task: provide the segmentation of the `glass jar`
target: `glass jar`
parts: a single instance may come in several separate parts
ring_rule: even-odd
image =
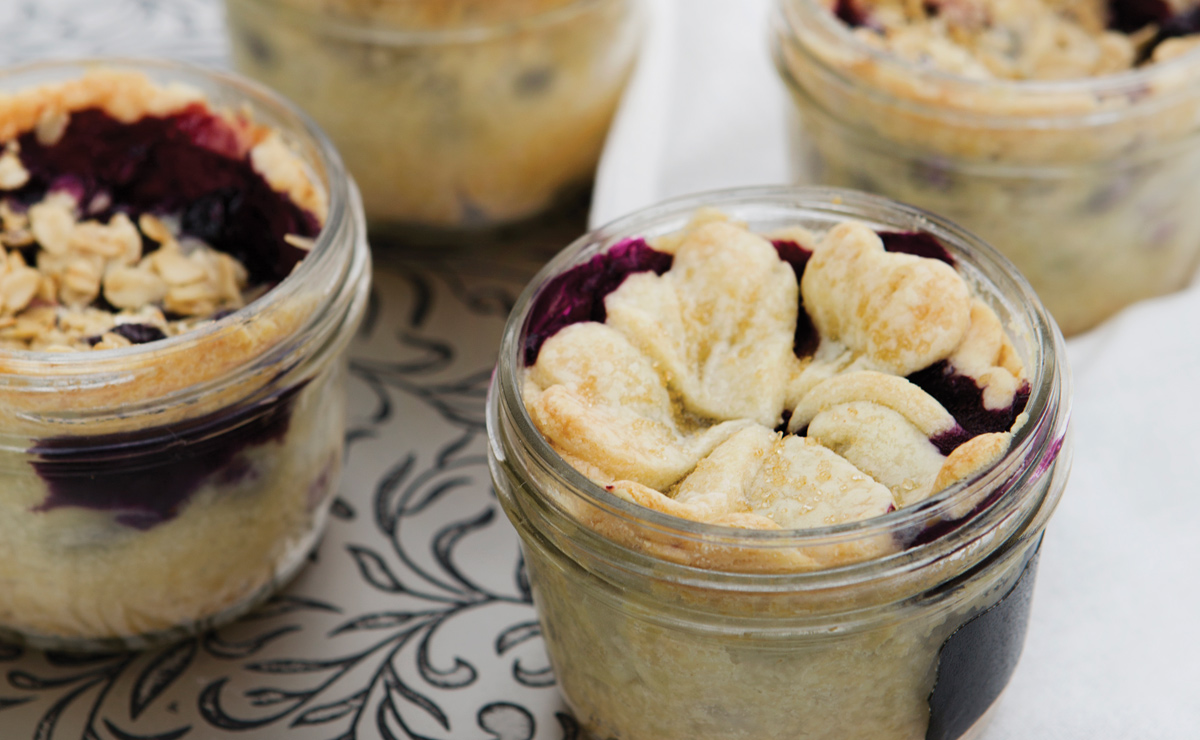
[[[370,227],[410,242],[452,242],[536,216],[557,205],[577,202],[579,192],[589,190],[606,134],[635,59],[641,28],[640,0],[389,0],[367,3],[350,0],[226,0],[235,67],[286,94],[308,111],[337,143],[362,190]]]
[[[489,458],[497,497],[520,534],[528,578],[559,685],[577,719],[597,737],[676,739],[707,738],[951,739],[972,736],[1010,678],[1022,645],[1039,547],[1045,527],[1063,491],[1070,464],[1067,428],[1069,381],[1061,336],[1024,280],[988,245],[944,219],[876,197],[832,189],[763,188],[693,196],[645,210],[582,237],[551,262],[524,291],[508,321],[488,402]],[[919,504],[867,520],[810,530],[744,530],[680,519],[627,502],[588,480],[556,454],[532,423],[523,401],[524,339],[530,308],[552,278],[626,238],[659,236],[680,230],[699,207],[714,207],[762,232],[798,225],[821,231],[849,218],[885,231],[925,230],[942,241],[976,294],[996,311],[1030,372],[1029,416],[1004,457],[978,477],[960,482]],[[865,554],[834,567],[798,572],[779,565],[828,548]],[[705,553],[710,569],[680,552]],[[899,547],[872,547],[881,540],[895,541]]]
[[[1008,256],[1027,277],[1067,336],[1086,330],[1130,303],[1186,286],[1200,260],[1200,212],[1192,206],[1200,196],[1200,180],[1193,176],[1200,164],[1200,50],[1115,75],[1055,81],[972,80],[910,64],[863,42],[819,0],[778,0],[773,21],[773,47],[778,68],[793,97],[792,150],[798,181],[858,188],[914,204],[950,218],[982,236]]]
[[[364,310],[371,266],[360,201],[332,145],[309,119],[268,91],[229,75],[165,62],[102,62],[46,63],[11,69],[0,75],[0,91],[9,92],[77,79],[98,65],[107,70],[140,73],[164,88],[180,83],[202,92],[210,109],[235,112],[279,133],[328,202],[326,219],[308,255],[277,285],[245,307],[178,336],[124,348],[70,353],[0,350],[0,583],[0,634],[44,648],[94,650],[146,647],[223,623],[250,609],[298,571],[322,530],[341,469],[347,373],[344,351]]]

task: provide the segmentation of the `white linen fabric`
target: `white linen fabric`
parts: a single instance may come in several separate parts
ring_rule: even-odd
[[[29,681],[0,681],[2,737],[79,737],[110,720],[131,733],[148,736],[193,727],[186,737],[317,740],[353,730],[362,739],[382,737],[379,703],[396,692],[384,664],[445,711],[445,727],[416,704],[400,706],[417,731],[436,737],[480,737],[480,723],[526,729],[539,740],[562,738],[562,707],[532,625],[533,611],[515,590],[516,536],[494,509],[480,442],[482,398],[503,319],[497,283],[516,291],[527,275],[495,260],[481,264],[376,270],[381,316],[351,351],[359,367],[351,389],[351,422],[360,430],[341,489],[344,503],[312,566],[272,608],[219,634],[216,644],[251,651],[239,660],[188,643],[102,666],[108,683],[79,695],[73,680],[31,689]],[[1045,539],[1026,652],[984,740],[1194,740],[1200,736],[1200,588],[1200,500],[1192,471],[1200,457],[1200,389],[1190,375],[1200,364],[1200,287],[1129,309],[1068,348],[1075,371],[1075,461],[1073,478]],[[769,58],[766,24],[771,0],[648,0],[652,24],[642,64],[610,138],[596,187],[592,222],[599,224],[672,196],[708,189],[788,181],[785,116],[789,102]],[[0,58],[4,63],[89,54],[167,55],[205,64],[224,64],[226,45],[218,0],[0,0]],[[455,666],[453,656],[466,656],[480,676],[454,689],[421,680],[415,649],[374,655],[345,679],[313,694],[307,703],[230,708],[245,725],[203,717],[200,694],[218,686],[228,698],[277,685],[275,675],[245,668],[276,660],[289,669],[353,655],[417,597],[386,591],[401,582],[432,590],[449,617],[433,642],[436,667]],[[401,563],[393,540],[369,514],[407,479],[435,488],[453,478],[443,503],[412,514]],[[461,559],[473,588],[426,580],[443,572],[431,558],[438,532],[465,521],[484,527],[463,540]],[[5,677],[95,675],[96,665],[50,664],[43,653],[0,647]],[[455,349],[446,367],[417,361],[427,345]],[[386,420],[379,412],[383,392],[396,411]],[[142,712],[130,718],[130,697],[137,694]],[[269,634],[284,638],[255,644],[248,636]],[[413,310],[422,294],[428,310]]]
[[[1200,284],[1186,291],[1134,306],[1087,335],[1068,342],[1074,377],[1074,468],[1066,494],[1049,527],[1042,554],[1026,648],[1019,667],[982,740],[1119,740],[1137,738],[1192,740],[1200,736],[1200,587],[1200,496],[1194,471],[1200,456],[1200,322]],[[788,182],[786,125],[787,93],[770,60],[767,25],[772,0],[649,0],[652,20],[646,54],[612,132],[596,184],[591,223],[597,225],[670,197],[711,189]]]

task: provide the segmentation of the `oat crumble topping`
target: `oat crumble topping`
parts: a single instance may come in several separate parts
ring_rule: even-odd
[[[106,222],[80,217],[80,206],[69,192],[54,191],[25,210],[7,200],[0,201],[0,298],[0,349],[67,351],[112,349],[189,332],[223,312],[239,309],[262,291],[249,288],[247,270],[238,260],[193,237],[180,236],[178,222],[144,213],[135,224],[125,213],[116,213]]]
[[[1191,0],[958,0],[824,0],[835,15],[852,28],[859,39],[876,48],[885,49],[910,62],[973,79],[1049,80],[1068,79],[1114,74],[1145,64],[1164,61],[1195,49],[1200,42],[1200,7]]]
[[[248,304],[285,276],[309,250],[327,209],[324,197],[277,132],[236,116],[209,109],[198,91],[179,85],[157,86],[141,75],[101,70],[78,80],[0,96],[0,349],[65,352],[119,348],[183,334]],[[275,198],[287,212],[257,210]]]

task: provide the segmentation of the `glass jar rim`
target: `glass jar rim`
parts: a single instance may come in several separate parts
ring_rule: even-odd
[[[875,92],[918,109],[952,110],[964,117],[1002,120],[1013,118],[1034,124],[1039,121],[1080,120],[1097,125],[1123,116],[1132,107],[1158,107],[1200,83],[1200,46],[1170,59],[1116,73],[1089,77],[1047,80],[973,79],[911,62],[864,42],[817,0],[777,0],[774,14],[781,31],[785,29],[792,41],[800,38],[799,28],[822,36],[824,40],[847,47],[885,69],[902,74],[913,80],[934,82],[949,89],[948,98],[956,91],[977,94],[984,92],[1000,93],[1020,99],[1051,101],[1058,97],[1075,94],[1090,94],[1101,100],[1123,96],[1131,99],[1131,106],[1118,110],[1102,110],[1086,113],[1067,112],[1059,115],[1045,113],[1031,114],[974,113],[968,110],[890,94],[877,86],[868,86]],[[1173,73],[1191,77],[1194,82],[1169,95],[1144,95],[1153,81]],[[804,44],[796,44],[801,50],[844,84],[861,84],[861,79],[845,74]]]
[[[310,141],[322,173],[306,172],[326,193],[328,200],[326,217],[310,251],[291,273],[264,294],[236,311],[188,332],[148,343],[112,349],[68,353],[25,350],[0,350],[9,368],[26,369],[29,376],[36,376],[40,367],[77,369],[81,375],[101,377],[117,371],[130,360],[161,356],[193,346],[248,318],[277,306],[295,296],[312,277],[326,272],[341,258],[339,240],[352,219],[350,182],[339,154],[330,140],[309,116],[292,103],[268,88],[234,74],[175,60],[114,57],[30,62],[0,71],[0,86],[28,77],[32,83],[19,90],[35,89],[39,84],[53,84],[78,78],[87,72],[110,70],[162,75],[171,82],[192,83],[202,80],[242,99],[295,126]],[[322,318],[316,312],[294,329],[292,335],[301,334]],[[201,89],[207,104],[210,91]],[[152,79],[155,84],[162,84],[164,80]]]
[[[569,0],[562,5],[504,22],[492,24],[475,24],[454,28],[409,29],[382,25],[367,18],[359,19],[337,16],[315,9],[297,7],[288,0],[240,0],[277,14],[311,24],[319,24],[319,34],[348,41],[373,44],[385,47],[433,46],[483,42],[558,25],[613,0]],[[398,5],[422,0],[387,0],[387,4]]]
[[[609,223],[582,236],[557,255],[529,283],[516,302],[505,326],[492,393],[498,397],[488,405],[488,427],[497,428],[497,406],[505,406],[530,457],[546,472],[599,511],[635,526],[706,544],[779,548],[833,545],[897,532],[937,519],[979,491],[1042,474],[1053,465],[1066,432],[1069,410],[1070,378],[1062,336],[1030,286],[1005,257],[983,241],[949,221],[923,210],[877,196],[839,188],[766,186],[715,191],[676,198]],[[970,254],[968,265],[973,271],[978,264],[990,269],[988,281],[1000,278],[1010,284],[997,287],[997,293],[1027,315],[1036,353],[1027,406],[1028,421],[1016,431],[1005,457],[980,474],[956,483],[917,504],[865,520],[810,529],[752,530],[687,520],[629,502],[597,485],[561,458],[537,430],[523,402],[519,376],[524,368],[524,334],[530,310],[542,288],[556,275],[626,238],[639,236],[640,228],[671,219],[682,222],[699,208],[733,208],[739,206],[767,205],[785,210],[802,209],[844,219],[872,220],[861,214],[872,211],[893,217],[898,224],[917,225],[942,239],[953,255]],[[493,441],[493,449],[503,449]],[[548,498],[535,492],[539,500]]]

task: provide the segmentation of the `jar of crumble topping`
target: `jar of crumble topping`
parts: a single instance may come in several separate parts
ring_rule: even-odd
[[[258,0],[226,0],[234,61],[238,69],[284,93],[308,111],[336,141],[361,189],[370,226],[408,243],[455,243],[505,225],[530,219],[558,205],[576,203],[590,186],[606,134],[635,59],[641,24],[640,0]]]
[[[1098,2],[1065,6],[1039,2],[1018,3],[992,14],[989,2],[927,3],[919,11],[871,1],[779,0],[771,34],[777,66],[794,99],[792,133],[795,177],[802,182],[859,188],[918,205],[960,223],[994,244],[1022,270],[1067,336],[1089,329],[1131,302],[1177,290],[1189,282],[1200,259],[1200,215],[1192,205],[1200,195],[1200,75],[1199,10],[1181,11],[1178,16],[1125,18],[1134,5]]]
[[[0,286],[0,581],[0,635],[41,647],[77,650],[139,649],[225,623],[251,608],[298,571],[322,530],[341,471],[347,372],[344,352],[364,309],[371,266],[360,200],[333,146],[309,119],[268,91],[230,75],[166,62],[101,60],[83,63],[44,63],[6,70],[0,77],[0,139],[4,144]],[[15,288],[29,274],[41,279],[32,298]]]
[[[1005,259],[976,237],[940,217],[877,197],[837,189],[761,188],[696,195],[648,209],[587,234],[562,252],[528,286],[508,320],[488,402],[489,459],[498,498],[520,535],[526,568],[547,648],[562,692],[579,722],[597,737],[677,739],[704,738],[918,740],[975,737],[1011,676],[1022,647],[1042,534],[1064,488],[1071,460],[1068,434],[1069,380],[1062,337],[1028,285]],[[711,206],[760,235],[801,227],[817,233],[851,218],[881,232],[931,234],[942,244],[974,295],[994,311],[1029,373],[1029,399],[1006,452],[991,465],[918,503],[858,521],[806,529],[742,528],[680,518],[634,503],[591,481],[552,447],[530,416],[525,397],[533,388],[526,376],[532,310],[561,304],[538,299],[561,275],[637,238],[654,245],[685,228],[696,210]]]

